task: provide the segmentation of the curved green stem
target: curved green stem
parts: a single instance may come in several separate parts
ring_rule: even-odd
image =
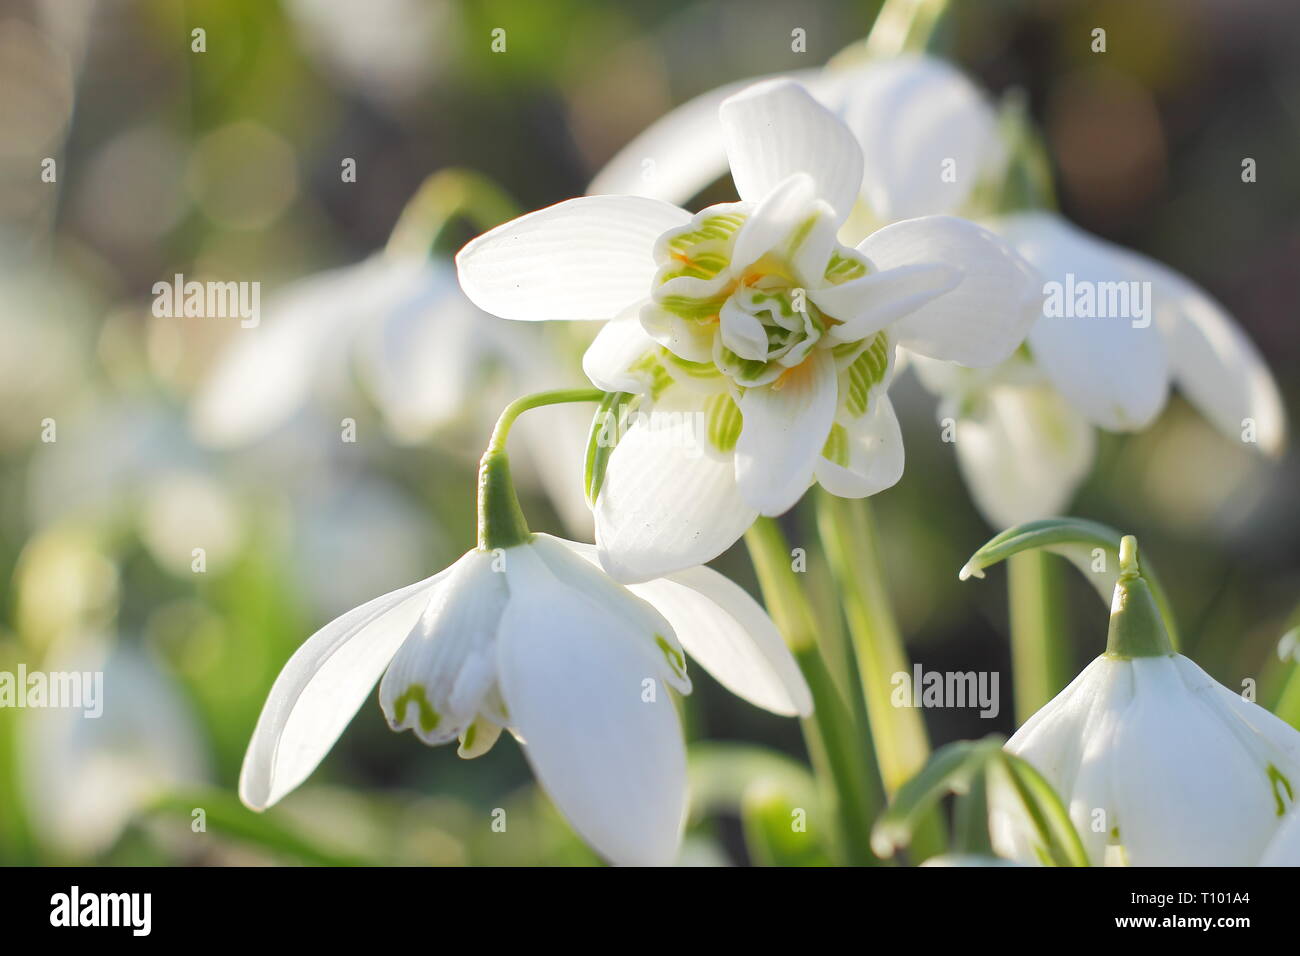
[[[815,642],[816,618],[792,568],[789,545],[775,520],[760,517],[744,536],[769,612],[796,659],[809,685],[814,704],[814,715],[801,721],[803,732],[825,804],[835,812],[839,831],[839,848],[846,862],[858,865],[876,865],[879,861],[870,848],[871,823],[885,802],[870,738],[859,741],[853,731],[855,725],[850,708],[841,696]]]
[[[426,255],[441,237],[448,224],[457,218],[464,217],[478,230],[486,231],[519,215],[521,211],[505,192],[491,180],[479,173],[469,169],[443,169],[427,177],[403,209],[386,245],[386,253],[404,255]]]
[[[518,416],[527,410],[548,405],[586,401],[600,402],[606,393],[593,387],[543,392],[522,397],[510,403],[500,415],[480,463],[478,475],[478,549],[486,551],[517,546],[526,542],[532,537],[519,505],[511,476],[506,445],[511,427]]]

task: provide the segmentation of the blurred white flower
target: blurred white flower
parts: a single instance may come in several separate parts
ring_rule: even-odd
[[[61,852],[82,860],[109,848],[132,816],[173,787],[204,783],[209,776],[206,747],[189,708],[168,679],[143,652],[96,638],[71,642],[46,659],[41,668],[51,672],[103,672],[103,713],[97,718],[85,717],[80,709],[63,708],[23,710],[20,734],[20,758],[29,814],[43,842]]]
[[[960,219],[932,217],[898,223],[870,235],[854,249],[840,245],[836,235],[856,201],[862,176],[862,154],[849,129],[797,84],[774,80],[725,99],[718,116],[741,202],[712,206],[695,215],[655,199],[602,195],[571,200],[514,220],[474,240],[456,257],[463,289],[484,310],[512,319],[609,319],[583,360],[588,376],[599,388],[641,395],[641,413],[611,454],[595,506],[596,534],[603,564],[622,580],[642,580],[713,559],[734,542],[759,514],[778,515],[794,505],[814,480],[839,496],[865,497],[897,482],[903,463],[901,436],[886,393],[896,346],[970,365],[991,365],[1011,355],[1039,310],[1033,270],[991,233]]]
[[[491,747],[505,726],[517,736],[540,782],[579,833],[607,858],[622,864],[667,864],[677,855],[686,805],[686,763],[681,728],[667,687],[689,694],[684,649],[727,687],[759,706],[786,715],[810,713],[810,692],[771,620],[742,589],[705,567],[628,589],[600,572],[592,547],[540,534],[512,548],[471,551],[444,572],[355,608],[313,635],[291,658],[272,688],[248,749],[239,786],[242,800],[255,810],[270,806],[300,784],[318,765],[381,677],[380,701],[393,729],[410,729],[432,746],[459,738],[461,756],[476,757]]]
[[[1300,813],[1293,808],[1288,814],[1259,862],[1260,866],[1281,867],[1300,867]]]

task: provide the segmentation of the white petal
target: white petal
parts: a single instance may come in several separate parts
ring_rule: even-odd
[[[239,789],[241,800],[252,809],[266,809],[295,788],[313,771],[343,731],[379,679],[448,571],[382,596],[344,614],[314,634],[295,653],[275,681],[260,716],[243,763]]]
[[[550,573],[561,583],[581,593],[588,599],[600,605],[608,612],[634,625],[637,639],[644,642],[647,653],[658,662],[660,669],[657,675],[682,694],[690,694],[692,687],[686,671],[684,651],[675,633],[673,624],[650,603],[626,587],[614,581],[600,566],[596,548],[538,532],[530,545],[533,552],[542,559]],[[578,553],[578,547],[589,551],[590,555]]]
[[[996,235],[968,221],[935,215],[896,223],[869,235],[858,247],[880,270],[923,263],[940,263],[962,271],[962,279],[955,287],[902,318],[895,326],[894,336],[901,346],[922,354],[971,366],[988,366],[1006,359],[1020,344],[1041,310],[1040,280],[1029,265]]]
[[[817,197],[826,202],[843,222],[854,206],[862,180],[862,153],[849,129],[800,85],[787,79],[762,82],[728,98],[719,110],[732,175],[741,199],[758,202],[791,174],[807,173],[814,179]]]
[[[738,402],[743,418],[743,426],[736,447],[736,482],[741,495],[750,506],[767,515],[779,515],[794,505],[812,482],[817,464],[833,423],[837,400],[836,366],[827,349],[816,349],[803,365],[789,371],[774,385],[748,389]]]
[[[1137,430],[1149,425],[1163,407],[1168,394],[1169,372],[1165,348],[1157,324],[1136,328],[1132,317],[1092,318],[1044,314],[1035,324],[1028,337],[1036,362],[1066,398],[1096,426],[1116,431]],[[1084,281],[1095,290],[1103,283],[1140,281],[1145,277],[1132,271],[1131,262],[1113,247],[1092,238],[1055,215],[1034,213],[1014,216],[1000,222],[997,229],[1038,269],[1046,283],[1058,283],[1064,307],[1071,281],[1077,290]],[[1050,295],[1044,309],[1051,311]]]
[[[950,406],[941,414],[956,418],[955,449],[960,470],[974,501],[990,525],[998,529],[1067,512],[1076,489],[1090,471],[1095,455],[1095,434],[1092,426],[1055,390],[1045,385],[998,385],[978,392],[978,398],[962,403],[971,410],[962,415]]]
[[[627,312],[603,325],[583,356],[583,370],[595,386],[609,392],[624,391],[637,393],[646,389],[648,384],[643,374],[629,371],[630,367],[645,357],[646,353],[657,350],[659,344],[646,333],[640,320],[639,309]]]
[[[864,498],[891,487],[901,478],[904,468],[904,448],[901,432],[893,406],[885,391],[881,389],[870,397],[866,414],[839,426],[846,429],[848,460],[841,464],[821,456],[816,465],[816,479],[829,493],[846,498]]]
[[[851,82],[845,83],[840,115],[856,137],[864,154],[863,196],[877,219],[886,222],[926,215],[958,212],[978,182],[999,171],[1005,160],[996,112],[978,87],[946,62],[932,57],[904,56],[882,61],[874,61],[857,70]]]
[[[815,206],[815,185],[811,177],[804,173],[795,173],[778,183],[757,204],[740,229],[732,251],[731,264],[733,275],[740,276],[746,268],[765,254],[785,245],[801,223],[815,217],[831,218],[824,206]]]
[[[1277,823],[1275,800],[1263,764],[1256,761],[1210,697],[1188,686],[1173,657],[1133,659],[1136,687],[1134,701],[1121,724],[1115,741],[1113,783],[1119,814],[1120,841],[1126,847],[1131,865],[1199,866],[1252,865],[1258,861]]]
[[[1252,419],[1259,447],[1273,456],[1282,452],[1286,437],[1286,414],[1276,382],[1256,347],[1222,306],[1201,289],[1171,269],[1132,253],[1136,268],[1146,268],[1154,284],[1155,309],[1176,384],[1215,427],[1234,440],[1241,440],[1245,419]]]
[[[670,693],[661,685],[650,702],[643,698],[644,681],[654,678],[653,662],[627,620],[558,581],[538,559],[534,568],[521,568],[527,557],[515,558],[509,570],[511,597],[502,620],[498,644],[499,682],[512,725],[526,741],[524,751],[544,789],[573,826],[602,856],[622,865],[667,865],[677,856],[686,806],[686,759],[680,726]]]
[[[806,716],[812,712],[812,697],[800,670],[780,634],[762,607],[742,588],[714,570],[700,566],[641,584],[629,585],[628,589],[654,606],[669,622],[686,651],[726,688],[754,704],[777,714]],[[555,539],[592,565],[599,568],[599,557],[595,546]]]
[[[743,500],[737,489],[732,457],[711,454],[706,447],[707,430],[692,416],[701,410],[687,407],[672,408],[661,402],[653,411],[663,413],[636,420],[612,452],[595,508],[597,541],[603,566],[618,580],[628,582],[642,581],[710,561],[732,545],[754,521],[758,512]]]
[[[720,312],[720,333],[722,344],[743,359],[760,361],[766,359],[769,345],[766,328],[758,318],[741,307],[734,296],[728,298]]]
[[[794,659],[772,621],[752,597],[724,576],[704,566],[631,587],[632,591],[650,602],[669,620],[687,653],[730,691],[760,707],[781,715],[809,715],[813,708],[810,691]]]
[[[653,252],[655,240],[665,232],[690,221],[689,213],[657,200],[627,196],[579,197],[533,212],[498,227],[468,243],[455,257],[461,285],[467,296],[484,311],[506,318],[522,320],[609,319],[649,294],[656,267]]]
[[[1300,812],[1293,808],[1287,815],[1279,829],[1274,836],[1259,863],[1260,866],[1273,867],[1300,867]]]
[[[904,266],[883,271],[873,271],[855,280],[811,290],[809,296],[822,311],[841,322],[829,330],[830,337],[837,342],[855,342],[881,330],[936,298],[954,289],[962,280],[964,274],[951,266],[937,262]]]
[[[438,745],[458,737],[478,715],[483,697],[495,681],[495,643],[497,627],[507,598],[505,575],[493,569],[493,555],[472,550],[452,567],[449,576],[427,603],[419,619],[393,659],[380,685],[380,703],[393,730],[412,729],[425,744]]]

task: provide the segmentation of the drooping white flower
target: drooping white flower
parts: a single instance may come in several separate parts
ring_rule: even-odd
[[[586,374],[602,389],[641,395],[640,415],[611,454],[594,510],[602,563],[621,580],[641,580],[709,560],[732,544],[757,516],[782,514],[816,481],[837,495],[864,498],[894,484],[903,470],[901,435],[886,393],[896,346],[969,365],[991,365],[1011,355],[1038,311],[1038,287],[1030,268],[989,232],[960,219],[932,217],[901,222],[869,235],[855,249],[840,244],[838,235],[856,201],[862,179],[862,153],[850,130],[797,84],[783,80],[756,85],[723,101],[718,114],[740,202],[715,205],[694,215],[655,199],[598,195],[564,202],[505,224],[470,243],[456,258],[463,290],[482,309],[510,319],[609,319],[584,358]]]
[[[956,422],[955,455],[975,501],[992,526],[1004,527],[1064,512],[1092,465],[1096,446],[1094,428],[1125,432],[1147,427],[1162,410],[1173,382],[1216,428],[1235,441],[1249,440],[1268,455],[1278,454],[1285,440],[1285,415],[1276,386],[1257,350],[1223,307],[1192,282],[1162,264],[1087,235],[1053,212],[1034,212],[994,219],[989,202],[1013,158],[992,102],[962,72],[932,57],[910,55],[881,60],[850,53],[823,70],[798,73],[798,80],[851,128],[864,154],[862,185],[845,231],[851,235],[909,216],[955,214],[973,218],[1001,234],[1042,273],[1041,282],[1066,283],[1068,273],[1105,291],[1110,283],[1151,282],[1154,322],[1138,329],[1127,314],[1113,319],[1045,316],[1036,323],[1024,352],[990,373],[971,375],[923,358],[914,365],[924,384],[941,398],[937,417]],[[726,87],[680,106],[626,146],[592,182],[591,193],[630,192],[680,203],[725,172],[725,150],[704,121]],[[646,158],[653,160],[652,176],[642,175]]]
[[[1062,796],[1093,863],[1122,865],[1254,865],[1283,821],[1300,785],[1300,732],[1259,706],[1218,683],[1188,658],[1173,652],[1149,590],[1137,572],[1135,547],[1127,537],[1121,551],[1121,573],[1115,592],[1107,651],[1091,663],[1069,686],[1031,718],[1006,744],[1006,749],[1033,764]],[[994,810],[993,840],[1000,853],[1034,863],[1037,856],[1027,830],[1012,812]]]
[[[504,726],[516,735],[541,784],[578,832],[610,861],[626,864],[667,864],[675,858],[686,802],[686,751],[669,687],[690,693],[684,653],[689,653],[725,686],[759,706],[786,715],[810,713],[811,697],[796,664],[769,618],[743,590],[708,568],[698,568],[627,589],[599,570],[593,547],[539,534],[513,547],[472,551],[442,573],[359,606],[318,631],[292,657],[272,688],[247,752],[240,782],[241,799],[256,810],[271,806],[296,787],[316,768],[381,677],[380,702],[393,729],[409,729],[430,746],[459,739],[461,756],[476,757],[491,748]]]

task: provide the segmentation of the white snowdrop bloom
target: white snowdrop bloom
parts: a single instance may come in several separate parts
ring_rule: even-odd
[[[255,810],[270,806],[300,784],[316,767],[381,677],[379,700],[393,729],[409,729],[430,746],[459,739],[461,756],[476,757],[492,747],[504,726],[517,737],[541,784],[580,835],[609,860],[623,865],[672,863],[680,843],[686,800],[686,748],[669,688],[690,693],[684,653],[689,653],[728,688],[763,708],[787,715],[810,713],[812,701],[802,675],[770,619],[742,589],[705,567],[625,589],[600,571],[592,547],[537,533],[507,547],[473,550],[449,568],[430,578],[361,605],[319,630],[294,654],[273,686],[249,746],[240,780],[241,799]]]
[[[865,157],[858,200],[843,232],[855,237],[880,224],[911,216],[953,214],[975,218],[1001,234],[1040,271],[1042,284],[1054,283],[1103,295],[1127,290],[1113,283],[1150,282],[1152,323],[1136,328],[1130,314],[1108,318],[1044,315],[1034,326],[1024,353],[991,373],[975,376],[924,359],[914,364],[925,386],[940,397],[939,418],[956,422],[955,456],[977,506],[995,528],[1063,513],[1094,462],[1096,427],[1125,432],[1147,427],[1164,408],[1170,383],[1176,384],[1216,428],[1235,441],[1247,441],[1273,456],[1285,442],[1285,416],[1278,390],[1259,353],[1223,307],[1192,282],[1158,262],[1087,235],[1053,212],[1032,212],[985,221],[995,210],[988,205],[1012,160],[996,110],[983,91],[958,70],[935,58],[913,55],[866,61],[853,54],[823,70],[797,74],[799,80],[851,128]],[[708,114],[732,87],[723,87],[679,107],[625,147],[590,184],[592,193],[631,192],[681,203],[725,172],[725,149],[719,135],[708,128]],[[644,159],[653,159],[653,176],[642,175]]]
[[[1300,733],[1272,714],[1220,684],[1189,659],[1172,652],[1163,622],[1137,567],[1135,543],[1129,536],[1121,547],[1121,574],[1115,591],[1107,650],[1006,742],[1006,749],[1033,764],[1060,794],[1094,864],[1149,866],[1254,865],[1277,832],[1300,786]],[[1004,808],[993,815],[993,841],[1001,854],[1035,863],[1037,855],[1022,821]]]
[[[456,258],[462,287],[477,306],[508,319],[609,319],[585,355],[584,369],[598,388],[640,396],[640,413],[610,455],[594,509],[602,564],[621,580],[643,580],[712,559],[732,544],[758,516],[784,513],[816,480],[835,495],[864,498],[896,483],[904,467],[901,435],[886,393],[897,347],[974,366],[995,364],[1012,354],[1038,312],[1039,294],[1032,269],[989,231],[954,217],[930,217],[900,222],[869,235],[855,248],[842,245],[837,236],[858,196],[864,159],[851,131],[796,83],[780,80],[756,85],[723,101],[718,116],[740,202],[711,206],[694,215],[659,200],[628,196],[591,196],[560,203],[500,226],[467,245]]]

